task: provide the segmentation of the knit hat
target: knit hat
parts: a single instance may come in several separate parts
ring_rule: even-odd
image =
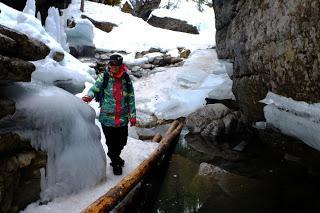
[[[113,54],[112,54],[109,59],[109,61],[110,65],[121,66],[123,62],[123,57],[119,54],[115,54],[117,53]]]

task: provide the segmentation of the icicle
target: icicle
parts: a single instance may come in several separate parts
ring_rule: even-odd
[[[35,4],[35,0],[27,0],[25,8],[23,10],[24,13],[29,14],[35,16],[36,7]]]

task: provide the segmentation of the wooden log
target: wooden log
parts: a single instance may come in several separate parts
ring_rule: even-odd
[[[125,177],[115,186],[88,207],[81,212],[84,213],[97,213],[108,212],[112,210],[119,202],[125,198],[125,197],[136,184],[140,182],[143,177],[144,177],[157,161],[170,146],[170,144],[180,133],[183,127],[184,123],[183,121],[174,121],[171,126],[166,133],[164,138],[160,142],[158,147],[151,154],[149,158],[145,160],[135,169],[129,174]]]
[[[160,133],[158,133],[153,137],[152,141],[158,143],[162,140],[162,137]]]

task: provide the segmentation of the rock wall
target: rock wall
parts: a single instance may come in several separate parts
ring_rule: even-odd
[[[214,7],[216,18],[216,32],[217,51],[219,58],[234,60],[233,91],[240,106],[248,121],[255,121],[263,119],[263,106],[258,101],[262,99],[266,96],[267,91],[271,91],[277,94],[299,100],[311,103],[320,102],[320,82],[320,2],[317,0],[293,0],[287,1],[277,0],[273,1],[265,0],[213,0]]]
[[[29,140],[21,139],[17,134],[5,131],[6,126],[0,126],[0,212],[15,212],[26,207],[29,203],[34,202],[40,198],[40,168],[45,168],[47,160],[46,153],[37,151],[31,147]],[[0,25],[0,86],[2,82],[30,81],[32,72],[35,70],[35,66],[28,60],[38,60],[44,58],[49,54],[50,50],[45,44],[29,38],[25,35]],[[4,96],[0,90],[0,119],[15,113],[16,107],[15,102]]]

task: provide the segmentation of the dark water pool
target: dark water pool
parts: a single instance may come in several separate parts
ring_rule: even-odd
[[[246,213],[293,212],[320,212],[320,179],[318,175],[312,174],[305,168],[297,163],[274,158],[268,152],[264,147],[259,147],[259,143],[254,143],[254,145],[250,145],[241,153],[224,149],[224,145],[212,145],[196,137],[190,137],[186,140],[183,133],[171,158],[159,191],[151,208],[151,212],[204,212],[225,213],[242,212]],[[199,168],[201,163],[222,172],[213,172],[203,175],[203,171]]]

